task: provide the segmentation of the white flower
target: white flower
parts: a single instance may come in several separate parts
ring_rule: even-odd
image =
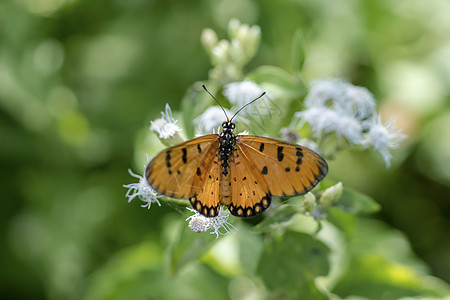
[[[291,143],[297,143],[298,139],[299,141],[300,136],[298,132],[292,128],[288,127],[283,127],[285,128],[280,129],[280,135],[281,139],[287,141]]]
[[[337,112],[352,116],[359,120],[362,120],[371,116],[375,111],[375,101],[372,94],[364,87],[355,86],[341,79],[333,79],[329,80],[317,80],[311,82],[311,88],[305,100],[305,104],[308,108],[315,107],[326,107]]]
[[[361,144],[364,130],[363,123],[375,113],[375,101],[372,95],[367,89],[353,85],[340,79],[333,79],[331,80],[319,80],[311,82],[311,89],[305,99],[305,105],[307,109],[301,112],[297,112],[294,116],[300,120],[299,125],[301,126],[305,123],[309,123],[315,137],[319,138],[326,134],[334,132],[339,136],[344,136],[351,144]]]
[[[190,216],[187,220],[189,219],[189,225],[188,225],[191,230],[195,232],[205,232],[207,229],[207,218],[197,213],[196,215]]]
[[[246,104],[260,96],[263,92],[260,86],[253,82],[248,80],[240,82],[235,82],[227,84],[224,88],[223,94],[224,94],[233,106],[237,106],[239,108],[243,107]]]
[[[162,118],[160,118],[156,120],[151,122],[150,130],[151,130],[159,134],[159,138],[164,140],[167,139],[171,138],[177,134],[177,132],[181,131],[181,129],[177,124],[178,121],[173,118],[172,115],[171,109],[169,105],[170,104],[166,104],[165,112],[161,112]]]
[[[342,84],[343,80],[339,79],[332,79],[330,80],[315,80],[310,83],[311,88],[308,94],[305,98],[305,104],[308,108],[316,106],[323,107],[328,106],[329,103],[332,103],[333,99],[339,98],[342,93]]]
[[[367,147],[371,146],[377,150],[383,158],[388,168],[390,165],[390,160],[392,156],[389,150],[392,149],[397,148],[400,142],[404,140],[407,136],[401,133],[394,125],[395,118],[391,118],[388,122],[383,125],[381,119],[379,115],[375,115],[372,119],[365,122],[365,125],[368,129],[368,133],[364,136],[363,145]]]
[[[189,217],[185,220],[188,221],[189,219],[189,227],[192,231],[197,232],[204,232],[208,230],[212,230],[211,234],[216,234],[216,239],[220,235],[224,235],[228,234],[233,233],[237,230],[233,225],[228,222],[229,215],[230,215],[228,210],[223,209],[223,207],[220,207],[218,215],[215,217],[206,217],[202,215],[193,209],[191,208],[186,208],[195,214]],[[221,232],[222,227],[225,232]]]
[[[354,115],[358,120],[362,120],[369,117],[375,113],[375,100],[373,96],[366,88],[352,85],[352,84],[345,82],[344,85],[343,95],[335,100],[341,102],[340,105],[348,114]]]
[[[219,106],[212,106],[192,121],[196,128],[196,131],[202,134],[211,133],[217,130],[226,119],[226,118],[222,110]],[[225,110],[228,116],[233,115],[227,110]]]
[[[335,132],[339,136],[343,136],[350,142],[354,144],[358,144],[361,142],[362,132],[362,125],[357,119],[351,116],[339,113],[326,107],[312,107],[301,112],[294,113],[295,118],[300,118],[300,126],[302,126],[305,122],[310,124],[314,137],[319,138],[325,134]]]
[[[152,203],[156,203],[158,206],[162,206],[158,200],[159,195],[151,188],[147,181],[145,177],[134,174],[129,168],[130,175],[134,177],[139,179],[139,182],[125,185],[122,186],[129,189],[126,194],[126,197],[128,197],[128,202],[131,202],[136,196],[142,201],[146,203],[140,206],[142,207],[146,207],[150,209]]]
[[[337,118],[332,118],[335,122],[332,124],[327,124],[329,125],[326,131],[330,132],[332,131],[336,131],[338,135],[343,136],[350,142],[354,144],[358,144],[361,142],[362,132],[362,125],[358,120],[351,116],[344,115],[340,117],[339,122],[336,122]]]
[[[317,144],[313,141],[305,138],[306,139],[300,139],[297,144],[298,144],[307,148],[314,151],[315,152],[319,152],[319,148]]]

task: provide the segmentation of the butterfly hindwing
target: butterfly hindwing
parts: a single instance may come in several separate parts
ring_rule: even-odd
[[[247,168],[253,168],[254,177],[259,177],[258,185],[264,186],[264,192],[273,196],[291,196],[304,194],[312,189],[318,182],[324,178],[328,170],[327,164],[323,158],[308,148],[274,139],[248,135],[237,136],[237,151],[239,155],[244,156],[243,163],[248,164]]]
[[[238,145],[236,151],[234,151],[230,167],[231,197],[231,203],[229,206],[230,213],[239,217],[251,217],[260,213],[269,207],[271,200],[271,196],[268,192],[268,187],[266,182],[255,165],[241,152]]]
[[[214,179],[218,178],[220,170],[218,159],[218,150],[219,144],[217,135],[212,134],[196,138],[165,150],[158,154],[148,165],[146,171],[146,177],[149,183],[158,193],[166,195],[173,198],[185,198],[189,199],[194,208],[206,216],[212,216],[217,215],[219,203],[219,181]]]
[[[218,141],[212,145],[210,152],[209,150],[198,165],[195,174],[193,177],[191,195],[189,199],[194,209],[201,213],[203,215],[209,217],[214,217],[218,215],[220,205],[219,201],[220,191],[220,184],[219,180],[220,176],[220,165],[218,153]]]

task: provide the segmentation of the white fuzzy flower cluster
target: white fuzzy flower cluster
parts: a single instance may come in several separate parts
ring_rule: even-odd
[[[156,120],[151,122],[150,130],[151,130],[158,134],[161,141],[167,145],[173,145],[177,143],[182,141],[182,139],[178,133],[181,129],[177,124],[178,121],[173,118],[171,109],[168,103],[167,105],[166,103],[165,112],[161,112],[162,117]]]
[[[391,118],[389,121],[382,125],[381,119],[379,115],[378,115],[367,121],[365,125],[368,129],[368,131],[363,140],[362,145],[366,147],[372,147],[381,154],[385,161],[388,167],[390,164],[390,160],[392,156],[388,149],[397,148],[402,140],[406,139],[406,135],[402,134],[395,128],[394,123],[395,119]]]
[[[250,26],[246,24],[241,24],[238,20],[234,19],[228,23],[228,33],[230,40],[218,40],[217,34],[211,29],[204,29],[201,36],[201,40],[211,59],[211,62],[214,67],[210,72],[210,78],[223,84],[242,79],[243,73],[243,68],[255,54],[259,45],[261,34],[259,26]]]
[[[218,215],[215,217],[206,217],[202,215],[193,209],[191,208],[186,208],[195,214],[189,217],[185,220],[189,222],[189,227],[192,231],[197,232],[205,232],[211,230],[210,234],[216,234],[216,239],[220,235],[224,235],[228,234],[233,233],[237,230],[233,225],[228,222],[228,219],[230,215],[228,210],[226,210],[220,207]],[[220,231],[223,227],[224,232]]]
[[[228,99],[233,106],[239,109],[250,102],[258,97],[264,92],[261,87],[257,84],[249,80],[245,80],[240,82],[234,82],[227,84],[224,88],[223,92],[224,96]]]
[[[240,82],[233,82],[224,86],[223,94],[229,101],[232,105],[231,110],[225,110],[226,114],[230,117],[242,107],[263,94],[262,88],[257,84],[249,80],[245,80]],[[220,132],[222,122],[225,121],[225,116],[221,108],[217,106],[210,107],[193,121],[197,132],[202,134]],[[259,116],[263,117],[269,113],[262,109],[260,109],[261,105],[248,106],[242,113],[239,118],[241,122],[248,123],[247,117],[250,116],[254,119],[254,118]],[[269,105],[263,105],[266,109],[270,110]],[[264,102],[265,97],[260,101]]]
[[[393,125],[394,120],[390,120],[387,124],[383,125],[375,109],[375,101],[372,95],[366,88],[355,86],[345,81],[338,79],[331,80],[319,80],[312,82],[310,91],[305,100],[306,109],[295,114],[296,121],[298,121],[300,127],[306,123],[310,124],[314,137],[318,138],[322,138],[326,135],[332,133],[344,138],[351,144],[356,145],[361,145],[366,148],[372,147],[380,153],[389,168],[391,156],[389,150],[395,148],[406,136],[400,133]]]
[[[131,202],[136,196],[142,201],[146,203],[140,206],[150,209],[152,203],[156,203],[159,207],[161,205],[158,199],[160,197],[150,186],[144,176],[140,176],[133,173],[129,168],[130,175],[140,180],[138,181],[140,182],[124,185],[124,187],[129,189],[126,194],[126,197],[128,197],[128,202]]]
[[[220,132],[222,122],[225,121],[224,111],[218,106],[211,106],[203,112],[203,113],[193,120],[193,123],[196,129],[196,132],[200,134],[215,133]],[[229,110],[225,110],[227,115],[231,115],[231,112]]]

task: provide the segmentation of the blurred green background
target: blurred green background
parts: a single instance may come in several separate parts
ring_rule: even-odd
[[[179,212],[168,206],[154,207],[149,211],[141,208],[137,202],[127,203],[122,185],[135,181],[127,172],[128,167],[142,173],[141,157],[135,157],[136,138],[163,109],[167,101],[175,111],[190,85],[208,77],[209,59],[200,42],[201,30],[212,27],[224,39],[228,21],[232,18],[261,26],[262,40],[260,50],[247,69],[262,65],[275,65],[289,70],[292,38],[297,29],[301,29],[305,37],[306,58],[303,73],[306,80],[338,76],[369,88],[379,101],[380,109],[386,120],[393,114],[397,115],[397,124],[410,138],[395,153],[393,167],[387,171],[376,153],[343,152],[330,162],[330,177],[371,196],[381,204],[383,210],[375,216],[403,232],[409,240],[415,253],[430,266],[430,273],[450,283],[450,188],[450,17],[450,2],[445,0],[353,1],[272,0],[162,1],[136,0],[2,0],[0,4],[0,128],[1,196],[0,299],[71,299],[82,293],[93,274],[128,247],[144,241],[151,241],[145,251],[155,251],[155,260],[162,259],[158,245],[170,217],[180,217]]]

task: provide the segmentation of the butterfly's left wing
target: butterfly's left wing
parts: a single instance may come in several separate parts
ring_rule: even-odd
[[[297,145],[274,139],[248,135],[238,135],[236,145],[237,149],[234,153],[234,162],[231,169],[231,179],[240,182],[232,185],[232,203],[229,211],[234,215],[247,217],[258,214],[270,206],[271,196],[291,196],[304,194],[316,186],[318,182],[324,178],[328,170],[328,166],[324,159],[310,149]]]
[[[211,217],[218,215],[219,205],[219,182],[220,166],[218,156],[218,135],[212,134],[199,137],[185,142],[167,149],[163,151],[153,158],[147,167],[146,172],[146,177],[148,182],[158,193],[166,195],[173,198],[185,198],[189,199],[194,209],[206,216]]]

